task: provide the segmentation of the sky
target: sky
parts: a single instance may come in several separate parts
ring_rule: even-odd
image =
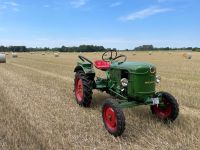
[[[147,45],[151,44],[157,47],[200,47],[200,0],[0,0],[0,45],[24,45],[28,47],[61,47],[62,45],[69,46],[78,46],[82,44],[102,45],[107,48],[130,49],[142,45]]]

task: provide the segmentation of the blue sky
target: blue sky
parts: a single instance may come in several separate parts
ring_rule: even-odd
[[[128,48],[131,49],[137,46],[145,44],[152,44],[158,47],[163,47],[167,46],[172,47],[177,47],[200,46],[200,0],[97,0],[26,0],[0,0],[0,45],[25,45],[29,47],[59,47],[63,45],[68,46],[77,46],[81,44],[87,44],[102,45],[106,47],[124,49]]]

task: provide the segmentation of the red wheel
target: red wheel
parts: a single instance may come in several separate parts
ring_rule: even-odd
[[[125,118],[122,110],[118,107],[118,103],[114,100],[105,100],[102,107],[102,116],[105,128],[109,131],[108,132],[116,137],[121,135],[124,132],[125,128]]]
[[[155,105],[151,106],[151,109],[152,113],[159,117],[160,119],[165,120],[174,121],[177,117],[179,112],[179,108],[178,104],[176,100],[171,94],[165,92],[161,92],[156,95],[162,95],[162,100],[160,101],[160,105]]]
[[[92,82],[83,71],[80,71],[76,72],[74,83],[74,89],[76,100],[78,104],[85,107],[89,107],[91,103],[92,97]]]
[[[114,132],[115,130],[116,132],[117,126],[116,112],[113,110],[113,108],[109,106],[105,106],[103,110],[103,119],[104,119],[106,124],[109,129],[110,130]]]
[[[157,117],[158,116],[162,119],[164,119],[170,116],[172,112],[172,104],[168,102],[168,99],[167,101],[164,97],[161,102],[162,102],[164,106],[154,105],[153,108],[156,115],[157,113]]]
[[[81,102],[83,99],[83,84],[81,79],[77,79],[75,82],[76,86],[75,84],[75,93],[78,101]]]

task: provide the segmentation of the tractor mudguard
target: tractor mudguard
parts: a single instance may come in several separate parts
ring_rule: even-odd
[[[81,67],[83,66],[79,66],[79,65],[75,67],[74,72],[78,72],[80,70],[84,71],[85,70]]]
[[[75,67],[74,72],[77,72],[81,70],[82,71],[86,74],[92,79],[94,79],[95,76],[95,72],[92,66],[88,67],[89,66],[85,67],[83,65],[85,64],[79,64]]]

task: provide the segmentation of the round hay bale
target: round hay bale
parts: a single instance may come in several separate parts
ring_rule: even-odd
[[[182,56],[186,59],[192,59],[192,54],[190,53],[184,53]]]
[[[151,51],[147,54],[152,55],[152,52]]]
[[[191,53],[187,53],[186,55],[186,59],[192,59],[192,54]]]
[[[187,53],[187,59],[192,59],[192,54],[191,53]]]
[[[45,55],[45,53],[42,53],[42,55]]]
[[[56,57],[59,57],[59,53],[54,53],[55,58]]]
[[[12,53],[12,57],[15,58],[19,57],[18,56],[17,53]]]
[[[6,55],[1,53],[0,54],[0,63],[6,63]]]
[[[133,55],[136,55],[135,51],[134,53],[133,51]]]

